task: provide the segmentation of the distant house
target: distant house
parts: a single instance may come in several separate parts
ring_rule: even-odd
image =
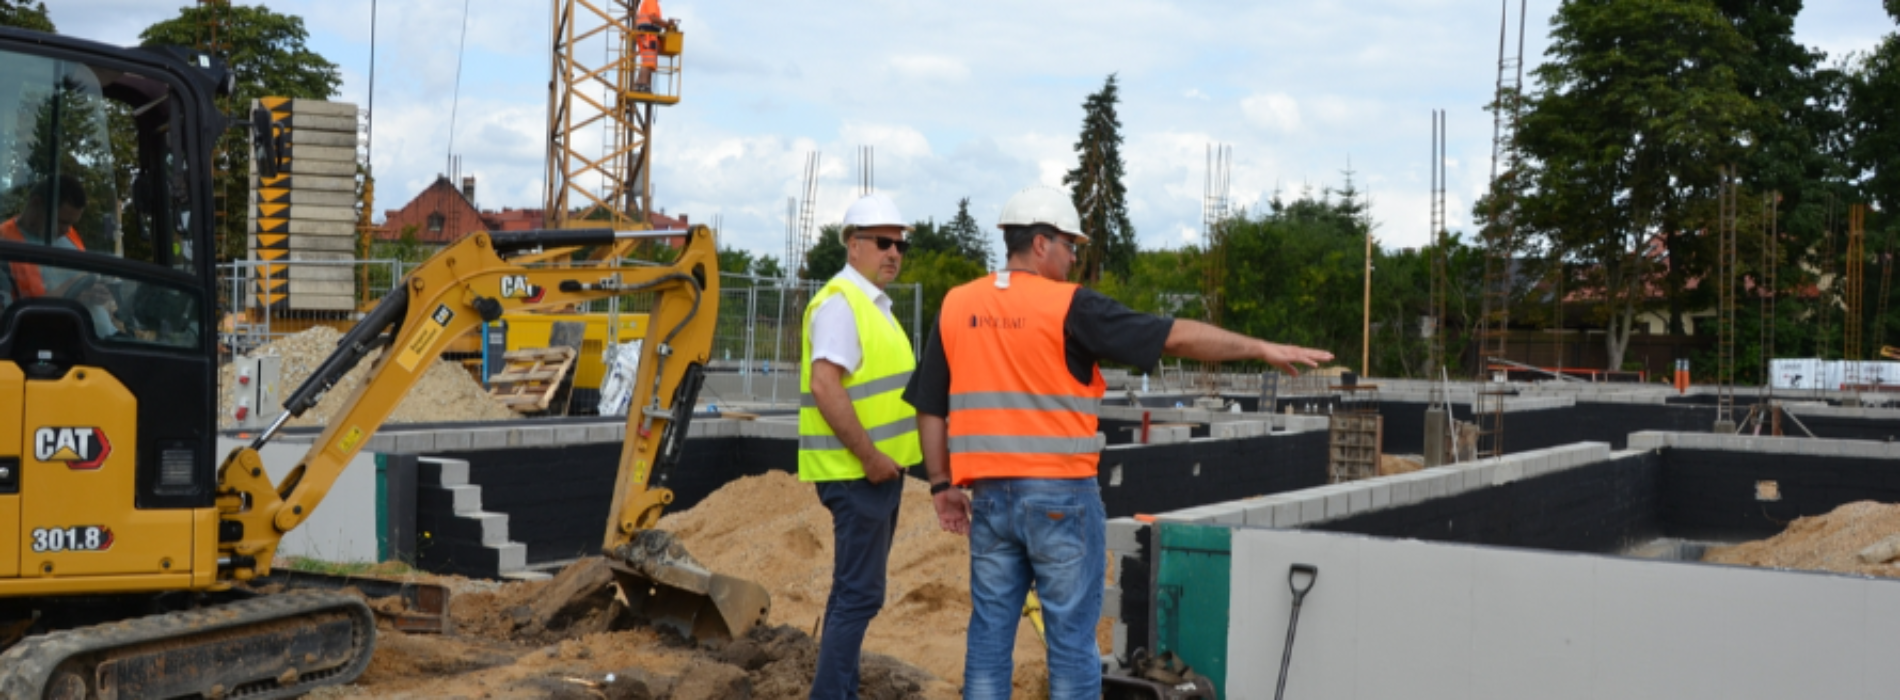
[[[414,225],[418,242],[438,246],[447,245],[475,231],[515,231],[542,228],[545,224],[545,209],[504,207],[498,211],[480,209],[476,202],[476,178],[464,175],[459,189],[445,176],[439,176],[436,180],[401,208],[385,210],[385,220],[375,235],[378,240],[398,241],[406,228]],[[670,216],[657,212],[652,215],[652,227],[657,230],[683,230],[690,224],[688,215]],[[678,247],[684,244],[684,237],[665,238],[667,244]]]

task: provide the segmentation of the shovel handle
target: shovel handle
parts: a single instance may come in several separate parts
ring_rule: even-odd
[[[1317,566],[1308,564],[1292,564],[1288,574],[1289,586],[1294,598],[1294,604],[1298,605],[1315,583],[1319,572]],[[1304,585],[1300,582],[1304,574]]]

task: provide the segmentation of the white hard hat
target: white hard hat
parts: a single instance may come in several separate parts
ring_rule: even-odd
[[[895,226],[908,231],[910,228],[890,198],[880,193],[874,193],[860,198],[849,207],[844,218],[844,233],[848,235],[856,229],[876,227]]]
[[[1057,188],[1046,185],[1033,185],[1023,189],[1011,197],[1003,207],[998,223],[998,227],[1044,224],[1054,227],[1060,232],[1078,237],[1083,244],[1089,241],[1088,235],[1082,231],[1077,211],[1068,194]]]

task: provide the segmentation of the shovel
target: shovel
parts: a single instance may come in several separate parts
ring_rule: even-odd
[[[1289,626],[1275,698],[1281,700],[1283,697],[1299,615],[1305,595],[1309,592],[1317,580],[1318,570],[1317,566],[1306,564],[1294,564],[1289,568],[1288,580],[1293,597]],[[1300,583],[1302,574],[1305,576],[1304,585]]]

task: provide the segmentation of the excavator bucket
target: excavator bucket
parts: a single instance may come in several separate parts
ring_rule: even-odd
[[[694,559],[670,533],[646,529],[605,557],[632,614],[697,640],[727,640],[745,635],[751,628],[766,621],[770,606],[770,594],[760,585],[749,580],[713,573]]]

